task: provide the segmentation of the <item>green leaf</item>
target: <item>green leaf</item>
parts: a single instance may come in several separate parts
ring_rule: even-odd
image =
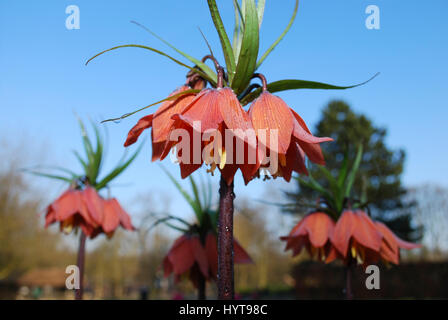
[[[79,153],[75,150],[73,150],[73,152],[75,156],[78,160],[82,166],[85,171],[87,171],[87,164],[82,158]]]
[[[95,180],[98,175],[101,167],[103,154],[103,145],[100,133],[99,132],[98,127],[94,124],[92,122],[92,126],[94,129],[96,141],[96,149],[94,153],[94,159],[92,167],[92,174],[95,178]],[[91,183],[95,184],[95,181],[91,181]]]
[[[308,178],[309,182],[299,177],[296,177],[300,184],[308,188],[317,192],[323,196],[331,207],[336,208],[336,205],[334,200],[330,193],[315,180],[311,174],[311,172],[309,172]]]
[[[202,207],[197,186],[192,176],[189,176],[189,178],[193,192],[195,205],[197,208],[197,219],[200,224],[202,223],[203,219],[204,212]]]
[[[32,170],[31,168],[27,169],[28,168],[23,169],[24,172],[38,172],[37,169],[50,170],[55,170],[67,173],[73,178],[75,178],[79,176],[74,172],[68,169],[62,167],[56,166],[34,166]]]
[[[260,29],[262,24],[264,14],[265,2],[265,0],[258,0],[257,5],[257,14],[259,26]]]
[[[79,126],[80,126],[83,144],[84,148],[87,158],[87,165],[86,167],[87,169],[85,173],[91,183],[94,184],[96,179],[95,171],[94,166],[95,158],[92,144],[90,140],[87,132],[85,128],[84,124],[80,118],[78,117]]]
[[[336,211],[341,212],[344,200],[344,195],[342,190],[343,189],[339,187],[337,180],[336,180],[328,169],[322,166],[318,166],[319,169],[324,175],[328,181],[330,186],[331,191],[333,195],[334,203],[336,207]]]
[[[52,179],[61,180],[70,183],[74,180],[73,179],[66,177],[50,174],[40,173],[42,172],[28,171],[27,169],[27,172],[34,175],[48,178]]]
[[[244,91],[249,84],[256,67],[256,60],[258,55],[259,43],[259,33],[257,12],[254,0],[246,0],[245,17],[245,26],[243,34],[243,38],[241,46],[241,50],[239,55],[235,73],[231,86],[237,96]]]
[[[178,190],[189,204],[193,210],[196,216],[196,217],[200,217],[202,212],[201,213],[200,207],[199,207],[197,202],[195,202],[191,196],[184,190],[180,184],[164,167],[160,165],[160,166],[165,173],[166,173],[170,180],[171,180]]]
[[[348,172],[348,152],[346,151],[344,155],[344,157],[341,168],[340,169],[338,178],[337,183],[340,189],[341,188],[344,186]]]
[[[144,145],[142,142],[136,151],[126,162],[120,161],[118,165],[105,177],[98,183],[95,186],[97,190],[99,190],[107,186],[107,184],[124,171],[133,161],[137,156],[141,150],[143,145]]]
[[[270,83],[267,85],[268,91],[272,93],[277,92],[289,90],[304,89],[313,89],[336,90],[343,90],[356,87],[363,85],[367,83],[376,77],[380,73],[378,73],[366,81],[358,84],[347,86],[338,86],[319,82],[303,80],[281,80]],[[249,103],[258,97],[261,93],[262,89],[260,88],[245,96],[241,102],[244,106]]]
[[[244,15],[240,5],[239,4],[238,0],[233,0],[233,2],[235,10],[235,15],[237,18],[238,16],[241,21],[242,25],[242,31],[244,28]]]
[[[191,226],[188,222],[178,217],[173,216],[169,215],[169,216],[164,217],[156,220],[153,224],[149,226],[148,231],[149,231],[161,223],[164,223],[170,227],[174,227],[172,225],[167,223],[168,221],[173,220],[180,222],[190,228]],[[187,232],[185,231],[189,231],[184,229],[179,230],[178,226],[174,228],[177,230]]]
[[[294,9],[293,14],[287,26],[280,36],[277,39],[267,50],[262,56],[257,63],[256,68],[257,70],[263,62],[267,57],[275,48],[288,32],[290,29],[296,17],[297,12],[298,8],[299,0],[296,0]]]
[[[241,46],[242,39],[241,36],[241,31],[244,30],[244,24],[243,15],[241,9],[237,0],[233,0],[235,12],[235,22],[233,38],[233,46],[232,44],[234,56],[236,58],[235,63],[235,65],[238,61],[237,58],[238,58]]]
[[[200,74],[209,81],[214,84],[216,84],[217,80],[217,76],[214,71],[203,62],[202,61],[195,58],[180,50],[170,43],[152,31],[148,28],[134,21],[130,22],[133,23],[139,26],[158,39],[170,47],[178,53],[199,67],[206,75],[204,75]]]
[[[363,147],[361,143],[358,148],[357,154],[352,168],[347,178],[347,182],[345,190],[345,197],[349,197],[350,195],[351,189],[355,180],[357,171],[358,171],[362,158],[363,151]]]
[[[130,116],[141,111],[150,107],[158,104],[162,102],[170,100],[174,100],[181,96],[193,93],[197,93],[201,90],[191,89],[190,90],[186,90],[174,95],[172,95],[168,97],[151,104],[134,111],[129,113],[127,113],[117,118],[107,119],[100,122],[103,123],[113,121],[118,121]]]
[[[229,81],[232,81],[235,73],[235,59],[232,47],[223,24],[217,5],[215,0],[207,0],[209,8],[214,24],[219,36],[224,56],[226,63],[227,70],[229,77]]]
[[[99,53],[95,55],[86,61],[85,65],[86,65],[91,61],[97,57],[101,55],[110,51],[116,50],[121,48],[125,48],[132,47],[145,49],[159,54],[168,58],[178,64],[191,70],[193,70],[193,69],[199,74],[206,79],[215,83],[216,83],[216,76],[210,68],[204,64],[208,69],[214,76],[215,77],[210,77],[207,71],[206,73],[200,71],[193,67],[189,66],[161,51],[148,46],[133,44],[128,44],[124,45],[121,45],[110,48]]]

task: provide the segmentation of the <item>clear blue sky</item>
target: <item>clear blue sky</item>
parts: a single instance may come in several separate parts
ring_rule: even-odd
[[[164,49],[176,56],[174,52],[129,21],[139,21],[192,55],[201,57],[208,52],[197,27],[202,29],[217,53],[219,44],[205,1],[101,1],[97,0],[45,1],[0,0],[0,79],[1,137],[9,139],[22,136],[32,137],[34,144],[46,142],[50,147],[54,161],[67,167],[76,165],[70,150],[81,148],[79,131],[74,116],[74,111],[84,119],[90,117],[98,121],[123,114],[162,98],[183,82],[186,70],[162,57],[140,49],[123,49],[101,57],[86,67],[83,62],[99,51],[119,44],[138,43]],[[280,95],[313,127],[318,120],[322,109],[330,99],[343,98],[356,110],[372,118],[375,123],[388,129],[387,143],[394,148],[402,147],[408,152],[404,180],[407,186],[431,181],[447,186],[447,117],[448,67],[447,60],[448,3],[444,0],[432,1],[339,0],[335,1],[301,0],[297,19],[288,35],[260,69],[271,81],[287,78],[307,79],[343,85],[358,83],[381,71],[380,76],[366,86],[344,91],[292,91]],[[183,211],[185,207],[169,181],[156,164],[150,162],[150,148],[148,142],[137,161],[116,183],[127,185],[112,191],[129,206],[137,194],[150,191],[155,194],[169,193],[173,199],[171,207]],[[261,51],[265,50],[284,28],[293,8],[293,0],[267,0],[261,38]],[[113,164],[123,151],[122,145],[128,130],[145,112],[116,123],[107,123],[110,139],[108,164]],[[246,189],[238,176],[237,193],[246,197],[259,198],[265,193],[266,182],[254,181]],[[65,25],[65,8],[72,4],[80,6],[81,30],[66,30]],[[370,3],[380,7],[381,30],[368,30],[365,26],[365,9]],[[219,0],[229,32],[233,24],[233,10],[230,0]],[[176,166],[166,161],[165,166],[179,177]]]

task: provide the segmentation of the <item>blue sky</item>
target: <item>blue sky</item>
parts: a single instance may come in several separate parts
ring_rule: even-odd
[[[125,49],[102,56],[88,66],[83,65],[87,59],[100,51],[119,44],[137,43],[164,49],[176,57],[176,52],[128,21],[135,20],[147,26],[191,55],[201,57],[208,52],[197,27],[205,33],[216,53],[220,48],[205,1],[104,1],[96,0],[46,1],[0,0],[0,105],[2,118],[0,133],[2,138],[29,137],[32,145],[46,144],[51,152],[51,162],[68,167],[77,165],[70,150],[82,148],[74,111],[86,120],[89,116],[96,121],[117,116],[163,98],[184,81],[186,70],[164,58],[140,49]],[[422,1],[343,0],[333,1],[301,0],[297,19],[288,35],[259,70],[271,81],[287,78],[313,80],[348,86],[363,81],[380,71],[380,76],[365,86],[345,91],[302,90],[282,93],[281,97],[300,114],[312,128],[318,120],[322,109],[331,99],[344,99],[358,112],[363,113],[388,130],[387,144],[394,148],[404,148],[408,154],[403,182],[408,186],[430,181],[447,186],[448,174],[446,168],[448,132],[446,126],[448,111],[445,95],[448,91],[447,40],[448,22],[446,18],[448,4],[445,0]],[[130,206],[138,195],[150,192],[155,199],[169,193],[171,208],[183,213],[187,209],[158,165],[150,162],[150,148],[148,143],[130,169],[117,180],[113,193]],[[265,50],[282,31],[290,16],[294,0],[268,1],[261,36],[261,52]],[[107,170],[121,156],[126,133],[145,112],[107,126],[110,138]],[[259,198],[266,196],[266,187],[286,188],[285,184],[255,181],[245,188],[239,176],[236,187],[238,197]],[[67,30],[65,26],[65,7],[73,4],[80,8],[80,30]],[[366,7],[375,3],[380,9],[380,30],[369,30],[365,27]],[[233,9],[230,0],[219,1],[229,32],[233,24]],[[165,160],[165,167],[178,176],[176,166]],[[53,184],[51,194],[56,194],[63,186]]]

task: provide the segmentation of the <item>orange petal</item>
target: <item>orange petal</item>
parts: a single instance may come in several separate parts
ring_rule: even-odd
[[[353,235],[357,242],[366,247],[378,252],[380,249],[382,241],[382,234],[378,231],[373,222],[366,213],[361,211],[358,211],[353,214],[356,220],[356,227],[354,228]]]
[[[173,271],[175,275],[180,275],[184,273],[190,269],[193,265],[195,261],[194,253],[191,247],[190,239],[184,235],[177,240],[168,254],[168,257],[171,262],[173,266]]]
[[[168,140],[168,135],[171,129],[173,122],[171,118],[174,114],[181,113],[193,100],[196,94],[187,94],[179,97],[173,101],[171,100],[163,102],[155,113],[152,121],[153,131],[153,143],[157,143],[162,142]],[[192,88],[184,85],[172,92],[169,96],[175,95]]]
[[[219,125],[224,121],[220,111],[221,107],[220,95],[218,89],[203,89],[196,97],[184,110],[181,114],[176,114],[172,116],[172,120],[180,120],[186,123],[197,131],[202,132],[212,129],[218,129]],[[195,127],[199,124],[201,129]]]
[[[217,241],[216,236],[212,233],[208,233],[207,235],[205,248],[210,269],[211,275],[215,279],[218,271],[218,260]]]
[[[104,212],[102,226],[105,233],[108,233],[114,231],[118,226],[120,222],[120,207],[116,199],[107,199],[109,200],[104,200]]]
[[[55,212],[55,216],[58,221],[63,221],[70,218],[71,216],[75,214],[81,210],[81,200],[79,191],[75,190],[66,190],[52,205]]]
[[[201,271],[205,278],[209,278],[209,269],[206,252],[200,241],[199,237],[198,236],[194,236],[190,238],[191,246],[191,247],[196,261]]]
[[[332,219],[326,214],[321,212],[316,212],[308,215],[305,219],[304,226],[307,230],[308,236],[310,242],[314,247],[319,248],[324,247],[330,238],[333,232],[334,228],[334,223]]]
[[[104,204],[103,200],[99,195],[95,189],[91,187],[87,187],[86,189],[82,191],[82,198],[93,221],[98,225],[102,224],[103,218]]]
[[[300,141],[298,141],[299,145],[303,150],[311,162],[321,165],[325,165],[325,161],[321,148],[319,144],[312,144]]]
[[[293,130],[293,117],[290,111],[290,109],[283,100],[265,91],[252,103],[249,112],[252,121],[252,125],[259,137],[259,130],[266,130],[266,141],[261,142],[269,148],[278,153],[285,154],[289,147]],[[277,130],[278,136],[277,148],[275,145],[271,145],[270,136],[271,130]]]
[[[231,88],[224,88],[222,89],[218,89],[219,95],[220,93],[219,103],[221,107],[220,110],[223,120],[228,129],[233,130],[233,134],[238,138],[248,143],[250,148],[254,150],[256,149],[256,139],[248,139],[249,131],[254,134],[251,120],[248,114],[242,107],[238,99]]]
[[[45,218],[45,228],[46,228],[53,223],[57,221],[56,219],[56,215],[54,210],[51,204],[49,207],[48,205],[47,212]]]
[[[349,246],[350,238],[352,237],[355,227],[356,220],[352,211],[346,210],[348,211],[343,212],[339,218],[335,226],[332,237],[331,236],[331,241],[333,245],[345,259],[347,255]]]
[[[234,259],[235,263],[242,264],[250,264],[254,262],[252,260],[246,251],[244,249],[238,242],[235,238],[234,240],[233,246],[234,248]]]
[[[305,154],[304,152],[296,142],[292,143],[291,142],[292,148],[291,153],[286,155],[287,159],[287,163],[291,163],[292,161],[292,168],[295,172],[308,175],[308,173],[307,169],[305,165]]]
[[[146,129],[152,127],[153,115],[151,114],[140,119],[137,123],[129,132],[126,140],[124,144],[125,147],[131,145],[137,141],[142,132]]]
[[[333,138],[323,137],[322,138],[313,136],[303,120],[294,110],[290,108],[290,110],[294,117],[294,122],[293,135],[300,141],[313,144],[320,143],[328,141],[333,141]]]

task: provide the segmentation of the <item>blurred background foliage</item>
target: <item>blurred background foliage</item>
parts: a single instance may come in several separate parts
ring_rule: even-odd
[[[322,117],[313,133],[319,136],[332,136],[336,142],[323,144],[328,168],[337,168],[347,148],[351,149],[361,142],[365,150],[359,178],[356,182],[355,190],[366,190],[373,216],[384,221],[401,237],[423,242],[424,248],[407,253],[403,258],[402,272],[393,272],[397,267],[384,269],[397,284],[401,275],[417,270],[420,264],[425,264],[425,269],[442,282],[443,270],[440,263],[446,265],[448,245],[448,191],[447,187],[430,184],[407,187],[400,182],[405,162],[405,151],[390,149],[385,142],[387,130],[377,126],[365,116],[354,113],[344,101],[331,101],[323,111]],[[33,177],[25,176],[22,169],[40,157],[47,157],[48,149],[27,143],[12,144],[8,140],[0,140],[0,165],[0,298],[73,298],[73,293],[65,290],[65,267],[76,262],[76,237],[62,235],[51,228],[45,231],[42,214],[51,197],[42,181],[37,185]],[[256,195],[247,199],[236,199],[235,236],[251,256],[255,265],[236,265],[235,276],[236,291],[241,298],[285,298],[304,297],[312,293],[313,297],[322,297],[332,283],[334,288],[343,287],[333,281],[338,281],[338,265],[317,270],[305,252],[293,259],[285,251],[278,237],[286,234],[296,220],[309,210],[303,203],[315,201],[314,194],[301,192],[298,185],[289,184],[285,193],[272,201],[281,202],[294,200],[296,204],[286,215],[276,214],[277,207],[264,204],[257,201],[263,195]],[[175,285],[171,278],[164,279],[160,263],[178,234],[162,226],[149,230],[160,212],[176,215],[193,213],[169,212],[170,195],[157,198],[151,192],[138,198],[143,200],[139,212],[130,212],[138,230],[134,232],[118,232],[110,241],[103,237],[88,244],[86,264],[86,299],[119,298],[150,299],[195,298],[195,292],[187,280]],[[425,294],[438,297],[441,293],[434,284],[434,292],[428,289]],[[213,284],[207,288],[209,297],[213,297],[217,288]],[[408,292],[394,292],[401,297],[413,295]],[[315,177],[319,179],[319,172],[312,169]],[[417,281],[415,286],[424,286]]]

